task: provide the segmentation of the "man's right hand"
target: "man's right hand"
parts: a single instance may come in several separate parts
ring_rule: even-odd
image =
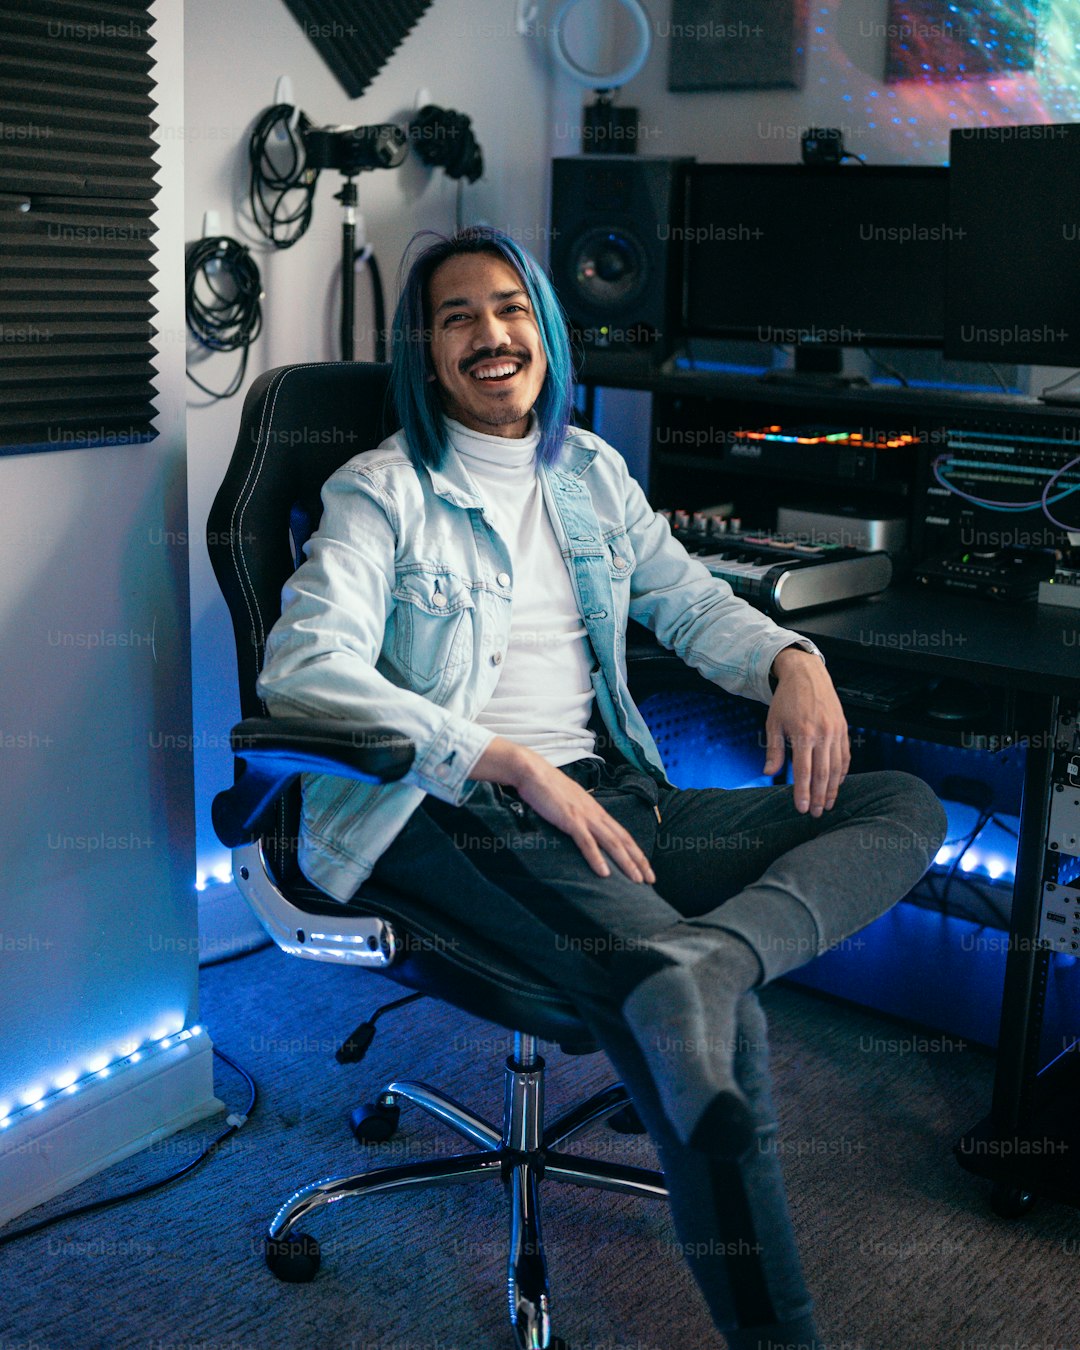
[[[594,872],[601,876],[611,875],[604,853],[633,881],[655,883],[655,875],[646,857],[632,835],[597,802],[594,796],[536,752],[497,735],[468,775],[474,779],[499,783],[514,788],[520,798],[540,816],[573,839]]]

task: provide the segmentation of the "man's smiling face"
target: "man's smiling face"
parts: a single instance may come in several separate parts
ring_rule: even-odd
[[[475,431],[517,439],[526,434],[530,414],[547,376],[547,363],[532,306],[519,274],[501,255],[489,253],[458,254],[442,263],[430,277],[428,292],[431,333],[430,355],[446,415]]]

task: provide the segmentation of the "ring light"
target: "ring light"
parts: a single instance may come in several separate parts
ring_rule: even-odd
[[[560,66],[572,79],[590,89],[606,91],[619,88],[639,73],[648,57],[651,45],[651,30],[649,17],[638,0],[616,0],[630,15],[634,24],[637,46],[629,62],[620,70],[607,74],[589,70],[576,62],[567,49],[564,39],[564,22],[580,0],[564,0],[553,18],[551,33],[551,46],[554,57]]]

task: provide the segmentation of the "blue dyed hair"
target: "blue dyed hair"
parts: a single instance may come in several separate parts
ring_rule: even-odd
[[[470,226],[449,237],[425,230],[413,237],[403,259],[401,291],[393,322],[391,394],[413,460],[438,469],[448,448],[439,384],[429,378],[433,372],[429,351],[431,332],[429,291],[432,275],[443,262],[464,254],[490,254],[504,259],[519,275],[532,307],[547,365],[547,374],[535,406],[540,435],[536,458],[547,466],[555,463],[559,457],[572,410],[573,371],[567,321],[550,282],[537,261],[506,233],[491,227]],[[410,250],[426,238],[431,239],[408,264]]]

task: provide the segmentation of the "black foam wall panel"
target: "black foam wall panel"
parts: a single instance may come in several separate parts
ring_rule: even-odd
[[[56,0],[23,0],[0,11],[0,454],[144,442],[155,437],[156,224],[153,219],[160,167],[152,137],[156,111],[151,0],[117,0],[59,5]]]
[[[358,97],[374,79],[411,29],[430,6],[432,0],[285,0],[286,5],[349,97]]]

